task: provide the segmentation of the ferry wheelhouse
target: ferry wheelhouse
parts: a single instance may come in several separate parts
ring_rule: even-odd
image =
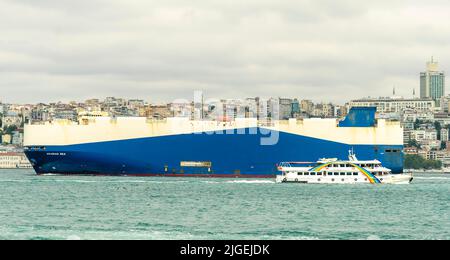
[[[349,157],[348,161],[342,161],[336,158],[328,159],[320,159],[317,163],[297,162],[286,162],[280,163],[278,169],[283,173],[276,178],[278,183],[287,183],[291,182],[295,183],[312,184],[408,184],[412,182],[413,178],[412,174],[393,174],[391,170],[383,166],[381,162],[377,160],[363,161],[358,160],[353,151],[349,151]]]

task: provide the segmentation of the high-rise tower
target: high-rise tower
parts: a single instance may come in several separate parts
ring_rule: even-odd
[[[431,98],[439,103],[441,97],[445,96],[445,74],[443,71],[439,71],[439,66],[438,62],[435,62],[433,57],[430,62],[427,63],[427,67],[426,71],[420,74],[420,98]]]

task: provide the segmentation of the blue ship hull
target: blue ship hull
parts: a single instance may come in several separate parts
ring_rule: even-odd
[[[333,158],[346,159],[350,149],[354,149],[360,160],[370,160],[377,159],[382,162],[385,167],[389,168],[395,173],[403,173],[403,145],[352,145],[281,132],[277,145],[269,146],[260,145],[261,138],[266,137],[260,134],[238,134],[228,135],[188,134],[114,141],[82,144],[62,146],[28,147],[25,152],[38,174],[88,174],[92,175],[185,176],[240,177],[246,178],[261,177],[272,177],[278,174],[277,164],[283,161],[291,161],[314,162],[321,158]],[[200,167],[184,166],[182,162],[209,162],[209,166]],[[256,129],[245,129],[248,132]]]

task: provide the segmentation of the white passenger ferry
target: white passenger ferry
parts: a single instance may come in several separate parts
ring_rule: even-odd
[[[359,161],[353,151],[349,151],[349,161],[341,161],[337,159],[321,159],[312,166],[307,163],[291,162],[281,162],[278,168],[283,174],[278,175],[276,181],[279,183],[287,183],[291,182],[309,184],[372,184],[408,184],[412,182],[413,178],[412,174],[392,174],[391,170],[382,166],[381,162],[377,160],[365,161]]]

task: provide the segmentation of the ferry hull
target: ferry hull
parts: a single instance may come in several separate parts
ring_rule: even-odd
[[[216,177],[271,178],[279,174],[277,164],[282,161],[308,161],[313,162],[320,158],[346,158],[348,150],[353,149],[362,160],[377,159],[395,173],[403,172],[403,145],[356,145],[348,144],[282,132],[278,132],[280,138],[276,144],[267,146],[261,145],[261,139],[267,136],[260,134],[260,129],[246,128],[245,133],[235,134],[188,134],[142,138],[124,140],[67,145],[52,145],[39,148],[33,147],[27,147],[26,154],[38,174],[70,174],[150,176],[189,177]]]
[[[284,176],[279,175],[275,178],[277,183],[289,183],[312,184],[370,184],[367,178],[360,176],[357,177],[353,176],[299,176],[294,175]],[[410,174],[391,174],[388,176],[383,176],[380,180],[380,184],[399,184],[397,185],[406,184],[410,184],[415,178]]]

